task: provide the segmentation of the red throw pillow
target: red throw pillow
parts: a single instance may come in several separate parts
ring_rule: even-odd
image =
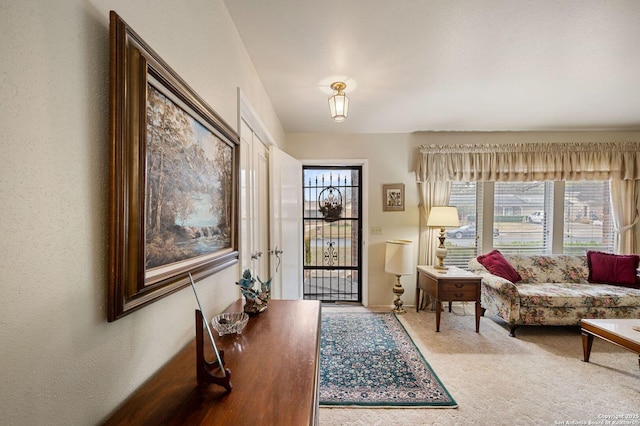
[[[523,279],[521,277],[518,273],[498,250],[494,250],[488,253],[477,257],[478,262],[484,266],[489,272],[515,283]]]
[[[588,281],[594,283],[604,283],[639,288],[636,276],[638,267],[640,260],[640,256],[636,255],[618,255],[595,251],[587,251],[587,259],[589,271]]]

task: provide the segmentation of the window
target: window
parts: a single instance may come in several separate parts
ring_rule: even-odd
[[[551,243],[553,208],[552,204],[553,196],[553,182],[496,182],[494,193],[494,226],[497,231],[494,237],[494,247],[505,253],[511,254],[544,253],[551,253],[552,249]]]
[[[476,224],[482,224],[482,206],[477,203],[482,201],[482,184],[474,182],[453,182],[451,190],[450,205],[457,207],[460,224],[459,228],[445,230],[447,238],[445,242],[448,252],[447,256],[445,260],[446,265],[457,266],[462,268],[466,268],[470,260],[478,255],[478,247],[481,247],[481,242],[479,236],[482,235]]]
[[[485,253],[495,248],[506,254],[562,253],[567,254],[585,254],[587,250],[613,252],[613,222],[611,213],[609,181],[577,181],[547,182],[453,182],[451,192],[450,205],[457,206],[461,227],[447,230],[446,244],[448,249],[446,264],[466,268],[469,260],[481,253]],[[490,227],[493,232],[482,232]],[[482,213],[485,207],[489,212]],[[484,234],[486,241],[481,238]]]
[[[611,213],[609,185],[609,181],[572,181],[565,183],[564,202],[563,253],[568,254],[584,254],[588,250],[595,250],[613,252],[613,227]]]

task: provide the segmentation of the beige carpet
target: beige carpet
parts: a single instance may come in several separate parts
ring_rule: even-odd
[[[640,416],[640,371],[637,355],[596,338],[593,345],[590,363],[582,362],[582,347],[580,329],[576,327],[521,327],[516,332],[517,338],[509,337],[505,323],[489,316],[481,318],[480,333],[475,333],[472,305],[454,304],[454,313],[442,312],[440,333],[435,333],[435,313],[431,311],[416,312],[413,308],[399,318],[437,375],[459,405],[458,409],[352,408],[321,408],[319,417],[321,426],[338,425],[523,425],[596,424],[606,424],[605,416]],[[626,424],[640,425],[640,418],[622,418],[617,420],[634,421]],[[349,307],[323,307],[323,310],[344,309],[365,309]]]

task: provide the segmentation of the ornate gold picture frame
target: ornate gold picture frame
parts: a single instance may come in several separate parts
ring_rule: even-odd
[[[215,113],[113,10],[110,16],[110,177],[108,320],[112,321],[189,285],[189,272],[197,281],[238,261],[238,137],[234,130]]]

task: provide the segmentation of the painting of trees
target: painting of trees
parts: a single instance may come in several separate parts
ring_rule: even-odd
[[[111,322],[191,284],[191,279],[197,282],[238,262],[239,134],[112,10],[109,25],[109,155],[108,306],[107,319]]]
[[[232,148],[196,119],[149,83],[147,95],[145,226],[145,260],[147,269],[165,265],[198,256],[210,254],[231,245],[230,228],[232,210],[233,152]]]

